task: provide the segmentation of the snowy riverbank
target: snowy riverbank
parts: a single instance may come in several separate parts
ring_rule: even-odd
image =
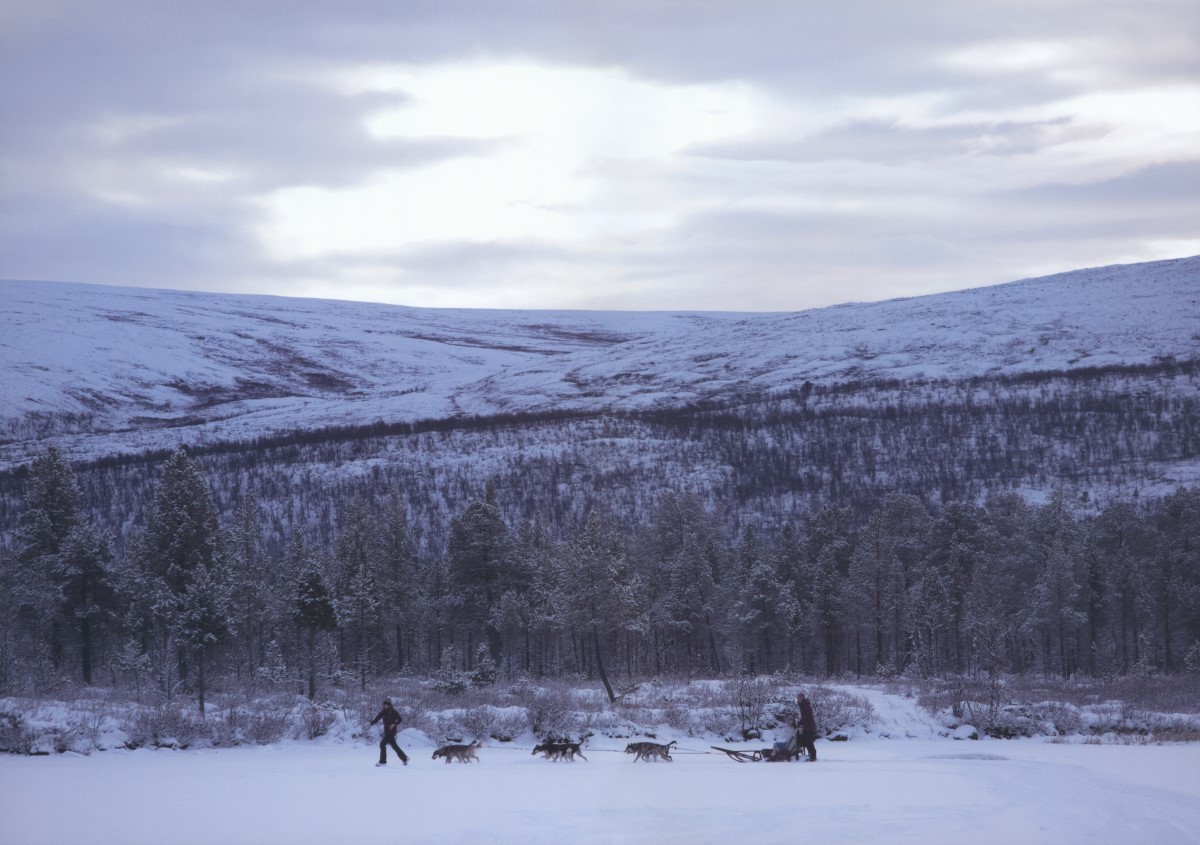
[[[784,723],[745,744],[700,726],[733,718],[736,702],[764,686],[695,682],[683,685],[647,685],[621,703],[622,719],[587,690],[536,690],[528,708],[546,707],[541,717],[591,725],[585,761],[556,764],[530,754],[538,736],[526,728],[503,741],[487,737],[476,764],[442,764],[430,755],[448,731],[483,718],[513,726],[535,714],[521,707],[521,717],[479,704],[472,709],[433,710],[417,684],[406,688],[408,719],[399,739],[412,763],[374,767],[379,727],[367,730],[347,702],[322,737],[226,747],[120,749],[128,737],[112,716],[93,725],[111,751],[0,757],[0,841],[17,845],[177,843],[203,845],[414,842],[573,843],[922,843],[1195,843],[1200,824],[1200,743],[1158,744],[1148,735],[1083,735],[1010,739],[955,740],[971,731],[950,729],[949,714],[921,707],[915,696],[893,694],[878,686],[808,685],[828,719],[840,713],[843,741],[818,740],[818,763],[736,763],[710,746],[756,749],[787,736]],[[677,742],[673,762],[637,763],[622,751],[629,740],[648,738]],[[29,718],[68,723],[72,710],[46,703]],[[592,708],[551,714],[564,701]],[[773,701],[792,694],[790,687],[774,691]],[[699,706],[711,695],[709,713]]]

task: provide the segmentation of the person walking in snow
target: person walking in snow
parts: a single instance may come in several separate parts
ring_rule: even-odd
[[[798,728],[800,732],[800,746],[807,751],[809,762],[815,762],[817,758],[815,743],[817,736],[817,729],[813,709],[803,690],[797,692],[797,704],[799,708],[800,722]]]
[[[380,743],[380,758],[377,766],[387,765],[387,748],[388,744],[394,750],[403,764],[407,765],[408,759],[406,755],[396,742],[396,738],[401,718],[399,713],[394,708],[390,699],[384,699],[381,711],[371,720],[370,725],[374,725],[382,720],[383,724],[383,733]]]

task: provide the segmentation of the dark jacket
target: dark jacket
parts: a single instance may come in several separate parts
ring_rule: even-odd
[[[393,707],[389,707],[385,706],[371,721],[372,726],[382,720],[385,735],[396,735],[401,719],[399,712]]]
[[[812,706],[809,700],[806,698],[799,702],[801,729],[802,733],[816,737],[817,733],[817,728],[813,711]]]

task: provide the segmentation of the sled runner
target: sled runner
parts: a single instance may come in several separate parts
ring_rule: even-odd
[[[786,743],[777,743],[772,747],[749,751],[722,748],[715,746],[710,746],[715,750],[722,752],[732,759],[738,762],[784,762],[800,759],[802,751],[800,745],[800,731],[796,729]]]

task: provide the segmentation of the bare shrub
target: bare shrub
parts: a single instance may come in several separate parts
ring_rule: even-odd
[[[501,742],[510,742],[524,732],[526,728],[526,720],[524,711],[517,708],[505,708],[496,714],[489,736]]]
[[[383,697],[371,696],[357,692],[350,694],[341,694],[334,706],[340,711],[346,724],[350,726],[351,736],[355,738],[365,738],[369,732],[371,719],[379,712],[379,703]]]
[[[97,701],[91,703],[80,712],[78,725],[82,740],[89,749],[104,749],[106,727],[114,726],[118,723],[113,706],[107,702]]]
[[[695,714],[696,721],[700,728],[709,733],[732,739],[739,726],[735,715],[727,708],[707,708],[699,711]]]
[[[666,696],[661,703],[661,709],[664,722],[673,729],[682,732],[691,733],[693,727],[692,712],[687,701],[680,696]]]
[[[942,681],[930,681],[916,691],[917,705],[932,715],[936,716],[946,710],[961,716],[964,693],[961,683],[949,683]]]
[[[0,751],[27,754],[28,752],[29,740],[26,729],[26,722],[22,713],[12,710],[0,710]]]
[[[479,705],[474,707],[452,711],[453,715],[441,728],[441,733],[476,739],[491,738],[501,742],[509,742],[526,729],[526,715],[524,709],[519,707],[502,708],[491,705]]]
[[[744,740],[761,738],[763,730],[775,726],[768,719],[768,707],[774,700],[776,687],[759,678],[739,680],[734,686],[732,700],[729,706],[731,716],[736,723]]]
[[[324,736],[336,721],[335,714],[332,705],[326,704],[310,705],[304,708],[300,716],[301,727],[306,737],[311,740]]]
[[[1163,716],[1152,728],[1153,735],[1156,740],[1178,742],[1195,742],[1200,741],[1200,718],[1180,716],[1168,717]]]
[[[491,735],[495,721],[495,710],[490,706],[484,705],[471,708],[460,712],[459,721],[467,736],[475,739],[482,739]]]
[[[1037,713],[1038,721],[1047,726],[1052,726],[1054,733],[1060,735],[1071,735],[1080,733],[1083,727],[1083,717],[1080,708],[1072,704],[1061,702],[1045,702]]]
[[[244,737],[247,741],[257,744],[271,744],[279,741],[290,733],[291,721],[289,711],[274,708],[267,708],[251,714],[244,730]]]
[[[535,690],[525,696],[522,702],[526,716],[526,723],[533,734],[537,736],[544,736],[552,734],[559,735],[570,733],[576,726],[576,721],[572,715],[572,699],[569,691],[560,688]]]
[[[459,743],[465,741],[466,731],[455,715],[448,715],[447,711],[434,716],[432,720],[433,725],[432,736],[437,742],[452,742]]]
[[[185,749],[195,744],[198,739],[208,738],[204,722],[173,705],[165,704],[160,706],[138,708],[122,727],[128,736],[127,747],[132,748],[147,746]]]
[[[35,732],[30,730],[23,714],[16,711],[0,711],[0,751],[9,751],[13,754],[32,754],[36,737]]]
[[[864,697],[839,689],[817,685],[810,689],[808,696],[813,702],[818,732],[828,735],[854,727],[869,728],[877,718],[873,705]]]

